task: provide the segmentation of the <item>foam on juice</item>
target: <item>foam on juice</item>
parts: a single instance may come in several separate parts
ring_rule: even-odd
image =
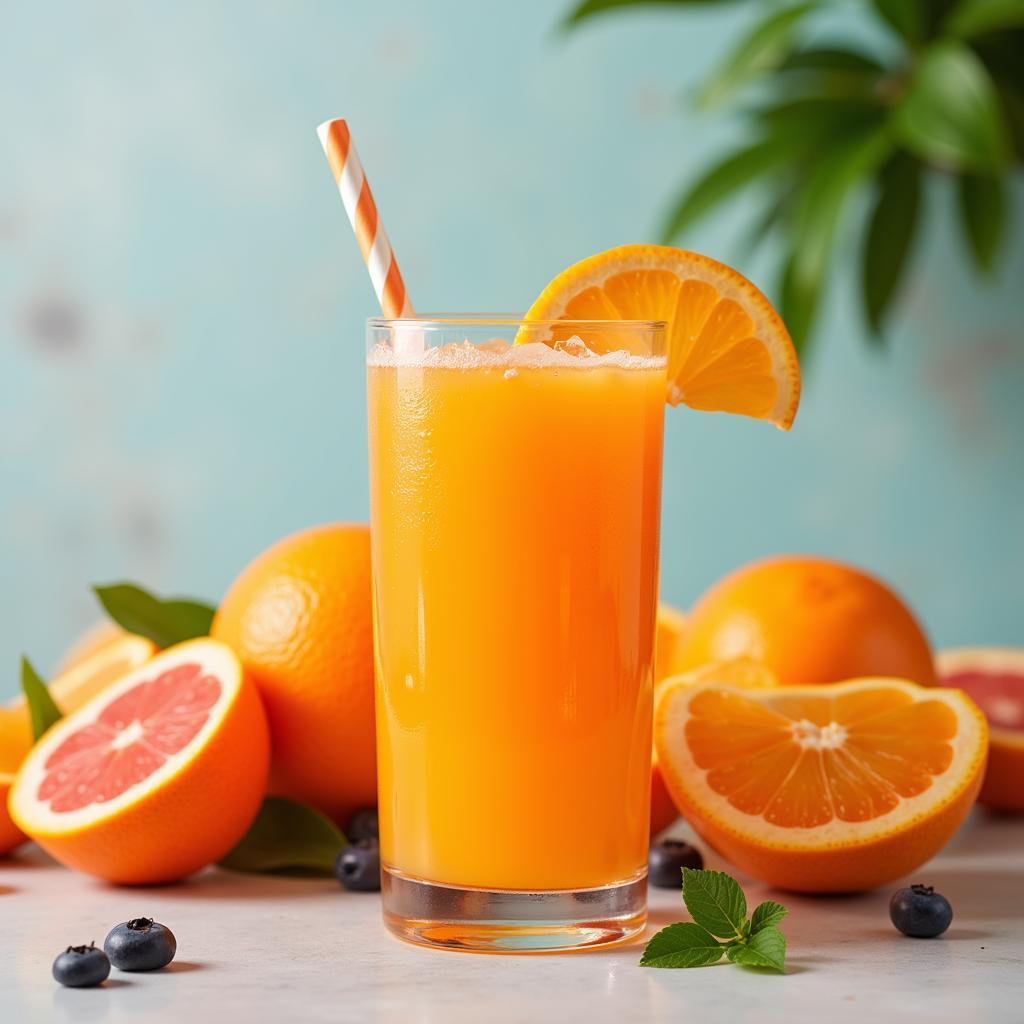
[[[600,354],[590,349],[580,338],[574,336],[550,346],[540,341],[513,345],[501,339],[493,339],[477,346],[466,340],[413,353],[396,351],[389,345],[380,342],[368,353],[367,362],[370,366],[432,367],[462,370],[488,368],[504,368],[506,378],[512,379],[519,368],[539,369],[544,368],[590,369],[611,367],[634,370],[662,369],[666,364],[666,357],[637,355],[624,351],[614,351]]]

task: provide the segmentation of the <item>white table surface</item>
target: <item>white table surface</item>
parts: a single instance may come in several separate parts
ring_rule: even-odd
[[[43,1021],[106,1022],[379,1022],[409,1024],[493,1024],[558,1021],[591,1024],[658,1021],[742,1024],[806,1021],[858,1024],[1024,1022],[1024,819],[1000,819],[976,812],[942,855],[907,880],[932,884],[953,902],[954,925],[941,940],[909,940],[893,930],[886,912],[890,889],[860,896],[821,898],[779,896],[792,910],[784,926],[790,946],[786,976],[755,973],[728,964],[689,970],[640,969],[638,944],[587,953],[535,956],[471,955],[418,948],[391,938],[380,923],[378,895],[344,893],[332,881],[257,877],[211,870],[179,886],[131,890],[113,888],[59,868],[33,848],[0,864],[0,1024]],[[156,917],[176,932],[179,957],[168,970],[152,974],[113,974],[103,989],[64,990],[50,979],[51,960],[67,945],[103,939],[110,925],[140,915]],[[678,893],[651,891],[652,929],[685,917]],[[771,890],[741,877],[752,906]],[[712,855],[708,867],[727,866]]]

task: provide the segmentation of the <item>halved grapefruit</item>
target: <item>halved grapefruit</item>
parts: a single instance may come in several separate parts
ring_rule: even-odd
[[[258,810],[266,784],[269,756],[268,727],[257,691],[244,675],[237,657],[226,645],[208,638],[174,646],[120,679],[46,732],[22,763],[8,801],[14,823],[63,864],[113,882],[132,884],[161,883],[179,879],[218,859],[241,838]]]
[[[876,678],[832,684],[753,689],[707,684],[694,687],[681,680],[664,684],[656,706],[654,729],[656,747],[669,792],[694,829],[724,856],[750,874],[779,887],[808,892],[859,891],[887,883],[924,863],[944,845],[965,817],[980,788],[987,750],[987,725],[981,710],[960,690],[921,687],[903,680]]]
[[[978,802],[996,809],[1011,811],[1024,811],[1024,649],[1004,648],[964,648],[938,653],[936,663],[940,681],[944,686],[962,688],[981,708],[988,720],[990,742],[988,763]]]

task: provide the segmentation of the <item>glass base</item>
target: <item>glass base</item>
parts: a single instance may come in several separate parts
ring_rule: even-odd
[[[466,951],[498,953],[540,953],[588,949],[628,940],[643,931],[646,923],[646,871],[629,880],[603,887],[573,891],[543,891],[537,892],[467,888],[428,882],[406,876],[385,866],[382,871],[383,912],[386,926],[400,938],[428,946]]]

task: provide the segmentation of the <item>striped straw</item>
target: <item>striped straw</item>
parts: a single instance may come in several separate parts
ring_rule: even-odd
[[[330,166],[346,211],[354,231],[383,313],[388,318],[409,318],[415,315],[390,244],[345,120],[333,119],[320,124],[317,133]]]

